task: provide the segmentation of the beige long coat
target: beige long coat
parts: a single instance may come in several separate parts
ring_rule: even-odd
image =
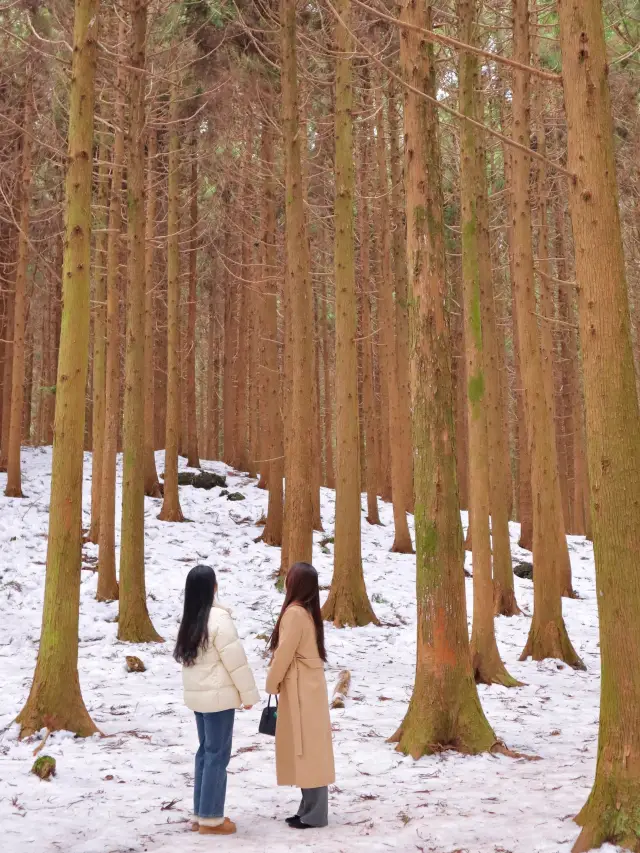
[[[313,619],[303,607],[294,604],[286,610],[281,622],[279,644],[276,650],[267,676],[266,689],[269,694],[280,694],[276,730],[276,769],[278,785],[311,788],[327,786],[335,781],[335,772],[327,688],[323,662],[319,656]]]

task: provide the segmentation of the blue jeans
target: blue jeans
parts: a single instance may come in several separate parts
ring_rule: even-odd
[[[224,818],[224,810],[227,781],[227,767],[230,760],[235,711],[231,710],[212,713],[195,713],[199,742],[199,746],[195,760],[194,815],[201,818]]]

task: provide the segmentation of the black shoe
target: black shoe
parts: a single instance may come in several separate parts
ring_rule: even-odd
[[[297,815],[293,820],[288,820],[287,822],[290,828],[303,830],[308,829],[314,828],[309,825],[302,822]]]
[[[294,815],[285,819],[285,822],[290,825],[291,824],[295,822],[299,819],[298,815]]]

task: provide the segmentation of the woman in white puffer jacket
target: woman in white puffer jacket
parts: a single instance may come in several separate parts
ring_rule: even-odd
[[[246,655],[229,610],[218,603],[216,575],[211,567],[200,565],[191,570],[186,579],[183,615],[174,652],[175,659],[183,665],[184,702],[195,714],[200,745],[195,758],[194,819],[191,830],[206,834],[228,835],[236,831],[236,825],[224,815],[228,763],[230,758],[235,711],[240,708],[249,710],[260,698]]]

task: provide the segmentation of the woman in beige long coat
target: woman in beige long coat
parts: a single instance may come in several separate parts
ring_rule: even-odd
[[[290,568],[286,580],[286,595],[282,610],[271,639],[272,660],[267,677],[266,689],[269,694],[279,695],[279,701],[276,730],[276,768],[278,785],[301,787],[302,797],[297,814],[287,819],[290,828],[303,829],[323,827],[328,824],[328,786],[335,781],[335,773],[327,687],[324,671],[325,660],[324,629],[320,608],[317,571],[310,564],[298,563]]]

